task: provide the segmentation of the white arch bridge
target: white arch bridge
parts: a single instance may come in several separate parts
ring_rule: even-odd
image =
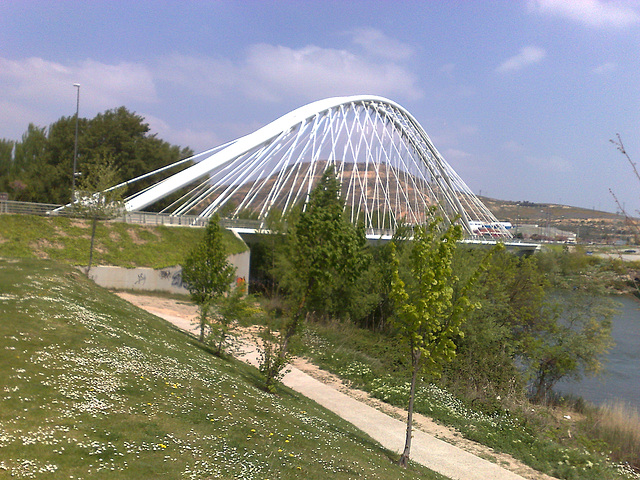
[[[325,170],[332,165],[341,184],[345,210],[353,223],[363,222],[369,237],[379,236],[381,231],[394,231],[399,224],[423,224],[429,221],[434,206],[437,214],[446,219],[457,217],[468,238],[490,237],[508,240],[512,235],[472,192],[437,150],[423,128],[409,112],[393,101],[381,97],[365,95],[331,98],[314,102],[293,111],[248,135],[127,182],[126,185],[186,162],[193,162],[191,166],[125,199],[125,209],[130,212],[139,211],[171,195],[176,199],[161,212],[172,215],[194,215],[205,218],[222,211],[225,217],[255,219],[256,230],[263,229],[271,211],[287,212],[296,205],[305,206],[311,191]]]

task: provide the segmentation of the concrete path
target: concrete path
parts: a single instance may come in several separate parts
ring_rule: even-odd
[[[289,372],[284,376],[282,383],[314,401],[348,421],[388,449],[400,454],[404,446],[406,431],[406,424],[346,395],[293,367],[289,367]],[[412,460],[454,480],[525,480],[523,477],[481,458],[414,428],[411,455]],[[197,330],[188,320],[150,308],[146,309],[152,313],[193,334],[197,334]],[[238,358],[257,367],[258,353],[255,348],[248,347]]]

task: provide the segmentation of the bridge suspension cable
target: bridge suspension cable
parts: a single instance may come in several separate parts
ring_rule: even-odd
[[[175,215],[187,214],[208,217],[223,209],[226,216],[255,218],[264,222],[271,211],[287,212],[296,205],[305,206],[311,191],[325,170],[332,166],[342,186],[342,195],[350,220],[355,223],[363,222],[368,233],[384,229],[395,230],[399,224],[422,224],[430,220],[433,206],[443,218],[458,218],[468,236],[489,235],[510,238],[510,234],[468,187],[437,150],[424,130],[409,112],[393,101],[378,96],[353,96],[324,99],[301,107],[250,134],[191,158],[199,162],[126,199],[125,208],[129,211],[138,211],[178,191],[181,195],[162,211]]]

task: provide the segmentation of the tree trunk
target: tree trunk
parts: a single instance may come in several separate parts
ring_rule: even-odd
[[[87,277],[89,277],[90,270],[92,263],[94,244],[95,235],[97,223],[97,216],[94,216],[92,222],[92,229],[90,243],[90,251],[89,260],[86,273]]]
[[[412,440],[412,420],[413,414],[415,393],[420,363],[421,350],[417,349],[412,355],[413,361],[413,368],[408,409],[406,434],[404,450],[398,462],[401,467],[407,467],[409,459]]]
[[[208,301],[200,305],[200,330],[199,341],[204,342],[205,329],[209,310],[210,306]]]
[[[224,341],[226,337],[226,335],[224,331],[223,330],[220,334],[220,337],[217,349],[217,354],[218,356],[222,356],[222,349]],[[223,328],[225,327],[220,327]]]

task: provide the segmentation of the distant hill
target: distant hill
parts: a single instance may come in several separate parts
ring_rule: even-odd
[[[620,214],[551,203],[537,203],[525,201],[507,201],[486,197],[479,197],[482,201],[497,218],[502,221],[508,221],[515,225],[536,225],[554,228],[575,233],[584,241],[595,241],[614,242],[618,240],[626,242],[638,243],[636,238],[640,232],[638,219],[629,218]]]

